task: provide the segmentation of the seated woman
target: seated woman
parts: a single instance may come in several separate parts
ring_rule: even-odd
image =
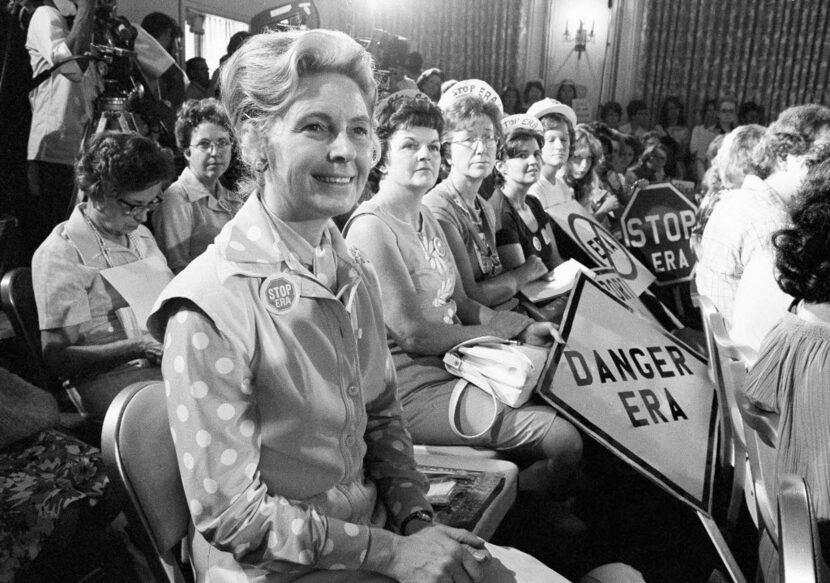
[[[155,237],[173,272],[178,273],[207,248],[221,229],[236,213],[244,202],[242,197],[222,186],[219,180],[229,167],[233,144],[230,125],[226,112],[216,99],[205,99],[200,101],[186,101],[179,110],[175,128],[177,145],[183,152],[188,164],[179,177],[164,193],[160,207],[153,214],[152,220]]]
[[[604,164],[604,158],[601,144],[586,124],[578,124],[575,129],[575,136],[573,152],[568,161],[565,172],[565,181],[573,189],[575,198],[595,219],[606,227],[610,227],[610,220],[613,213],[621,208],[620,201],[609,191],[602,188],[596,170]]]
[[[534,79],[526,82],[523,89],[522,99],[522,103],[525,108],[529,108],[533,104],[545,97],[545,89],[543,83],[539,80]]]
[[[507,117],[501,123],[504,134],[498,153],[498,159],[495,166],[500,184],[488,202],[500,212],[500,227],[496,234],[496,242],[500,260],[507,270],[523,265],[529,256],[539,256],[547,270],[551,270],[562,262],[554,237],[553,221],[544,210],[539,199],[528,195],[528,190],[538,179],[541,168],[541,150],[543,142],[543,126],[535,117],[521,114]]]
[[[139,303],[149,305],[172,276],[164,258],[149,230],[141,224],[159,203],[163,185],[172,177],[173,163],[153,141],[134,134],[102,133],[94,136],[88,141],[75,167],[77,186],[88,200],[77,205],[68,220],[58,225],[36,251],[32,261],[32,275],[41,333],[44,359],[51,372],[64,379],[70,379],[80,394],[85,408],[93,417],[102,418],[112,400],[122,388],[136,381],[161,379],[160,362],[163,347],[148,334],[140,332],[143,323],[135,321],[134,307]]]
[[[371,261],[378,273],[389,344],[398,377],[398,388],[410,432],[417,443],[479,445],[497,449],[530,460],[539,460],[531,473],[540,481],[538,488],[547,492],[571,479],[581,458],[582,440],[575,428],[542,401],[533,400],[516,409],[499,403],[496,422],[487,425],[494,412],[490,396],[475,387],[461,393],[457,408],[458,430],[449,421],[454,384],[459,380],[443,368],[442,355],[460,342],[486,335],[520,339],[537,344],[549,341],[552,328],[549,322],[535,322],[514,312],[496,312],[469,298],[459,280],[443,231],[421,199],[436,179],[440,160],[440,137],[443,124],[440,110],[422,97],[393,96],[380,104],[376,117],[382,156],[377,168],[381,174],[379,192],[356,210],[347,227],[346,240]]]
[[[824,559],[830,562],[830,425],[826,422],[830,411],[830,393],[827,389],[830,378],[830,241],[826,235],[830,230],[830,161],[825,161],[811,172],[792,215],[792,227],[778,231],[773,238],[778,283],[782,291],[795,298],[789,310],[768,334],[762,344],[759,358],[746,379],[746,395],[760,408],[780,414],[779,441],[776,450],[776,475],[794,473],[805,477],[811,493]],[[777,581],[778,562],[772,540],[765,536],[758,547],[765,581]]]
[[[420,73],[416,81],[418,89],[425,94],[436,103],[440,100],[442,93],[442,85],[445,81],[445,77],[443,71],[437,68],[430,68]]]
[[[689,145],[692,170],[691,177],[698,183],[702,182],[708,163],[706,156],[708,146],[715,137],[724,133],[724,130],[719,123],[717,99],[706,99],[701,106],[699,117],[701,123],[692,128]]]
[[[668,96],[663,101],[660,108],[658,122],[654,129],[668,154],[666,170],[669,177],[686,180],[688,175],[690,131],[685,119],[684,106],[677,96]]]
[[[478,193],[482,183],[493,171],[500,133],[501,111],[497,104],[487,102],[476,96],[463,95],[450,104],[444,112],[444,127],[441,139],[445,156],[450,168],[449,176],[429,192],[423,202],[436,217],[443,230],[460,276],[464,291],[470,298],[488,307],[494,307],[511,299],[521,287],[547,273],[544,263],[536,256],[532,256],[522,265],[510,270],[504,270],[496,250],[496,217],[492,208]]]
[[[645,184],[651,184],[665,182],[668,180],[665,170],[667,155],[665,148],[658,139],[652,138],[646,141],[642,152],[637,162],[626,171],[626,179],[629,184],[634,184],[639,181],[645,181]]]
[[[528,195],[529,188],[538,180],[542,164],[543,127],[539,119],[525,114],[519,114],[502,119],[504,138],[499,150],[496,166],[500,184],[489,201],[500,215],[499,228],[496,234],[496,243],[500,259],[508,270],[524,264],[528,257],[538,256],[549,271],[564,261],[557,246],[555,226],[552,219],[544,210],[538,198]],[[561,297],[532,312],[535,318],[558,322],[566,305],[566,297]]]
[[[509,115],[523,113],[525,110],[521,100],[521,95],[518,89],[513,84],[508,84],[501,89],[500,96],[503,106],[504,114]]]
[[[376,147],[371,118],[377,91],[370,55],[344,33],[319,29],[299,32],[258,34],[248,39],[221,68],[222,98],[241,143],[243,160],[256,172],[253,193],[207,251],[194,260],[166,289],[150,322],[153,333],[169,342],[162,365],[168,390],[168,411],[184,488],[195,529],[188,544],[198,581],[424,582],[479,580],[493,565],[481,540],[466,531],[433,524],[424,476],[417,472],[392,373],[386,375],[389,358],[377,279],[361,257],[351,254],[330,218],[350,210],[363,191]],[[557,577],[547,568],[541,580]]]

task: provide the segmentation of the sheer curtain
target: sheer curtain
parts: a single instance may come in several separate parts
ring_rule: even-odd
[[[662,0],[647,0],[646,26],[643,33],[644,43],[640,68],[640,85],[645,99],[655,113],[665,95],[675,95],[685,101],[691,123],[705,98],[728,98],[738,101],[754,101],[764,107],[768,121],[788,106],[810,102],[830,104],[830,2],[810,0],[700,0],[693,2],[669,2]]]
[[[194,35],[187,29],[185,41],[185,53],[187,59],[197,56],[204,57],[212,73],[219,65],[219,60],[226,52],[228,41],[233,34],[240,31],[247,31],[249,27],[247,23],[225,18],[210,14],[205,14],[204,27],[204,35]]]
[[[506,83],[520,81],[514,78],[519,70],[520,36],[527,26],[522,17],[527,15],[527,0],[422,0],[402,2],[367,0],[346,0],[334,14],[329,26],[347,32],[355,37],[370,37],[375,27],[409,39],[410,51],[419,51],[424,59],[424,68],[437,67],[443,70],[448,79],[480,78],[498,89]]]

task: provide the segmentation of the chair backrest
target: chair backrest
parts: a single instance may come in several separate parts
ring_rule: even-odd
[[[738,441],[741,445],[745,444],[743,422],[734,397],[734,389],[743,385],[747,370],[747,359],[745,353],[730,338],[724,318],[708,297],[700,296],[699,301],[705,329],[707,346],[710,358],[710,369],[718,396],[719,407],[726,433],[729,437]]]
[[[54,384],[50,378],[43,363],[39,324],[30,268],[24,267],[17,267],[5,273],[0,280],[0,305],[9,318],[17,338],[21,340],[28,354],[31,365],[30,375],[35,383],[43,388],[54,389]]]
[[[127,495],[133,507],[127,514],[143,527],[156,554],[149,558],[151,567],[160,582],[179,583],[186,581],[176,554],[176,547],[187,534],[190,521],[188,506],[181,482],[174,445],[168,422],[164,384],[159,381],[145,381],[132,384],[120,392],[110,406],[104,421],[102,433],[102,453],[110,477]]]
[[[803,477],[793,474],[784,474],[780,477],[778,493],[779,554],[780,576],[784,583],[814,583],[828,580],[828,570],[821,554],[816,520],[808,487]]]
[[[759,409],[747,397],[740,386],[734,393],[744,423],[747,451],[749,458],[758,516],[760,517],[763,528],[767,530],[774,544],[778,544],[778,526],[775,506],[777,483],[775,479],[775,468],[777,435],[779,415]]]

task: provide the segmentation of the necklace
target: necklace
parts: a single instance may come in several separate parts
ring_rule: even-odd
[[[104,238],[95,224],[90,218],[86,212],[82,212],[83,217],[95,236],[96,241],[108,267],[112,268],[113,266],[112,259],[108,249],[104,242]],[[143,256],[138,246],[138,242],[133,233],[127,233],[128,240],[138,256],[141,261]]]

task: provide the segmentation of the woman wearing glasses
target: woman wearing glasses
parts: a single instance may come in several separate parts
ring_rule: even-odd
[[[412,96],[402,92],[380,102],[375,118],[381,145],[381,159],[375,170],[380,174],[379,192],[356,210],[346,228],[346,241],[370,261],[378,273],[387,335],[398,382],[398,390],[409,429],[416,443],[449,445],[456,444],[489,447],[533,463],[523,475],[523,486],[546,497],[573,477],[581,459],[582,440],[575,428],[552,408],[535,399],[518,408],[495,406],[489,396],[473,386],[455,397],[453,389],[458,379],[446,370],[441,357],[454,345],[483,335],[511,338],[542,345],[551,339],[551,323],[535,321],[512,311],[494,311],[467,297],[460,283],[442,231],[429,209],[422,205],[422,198],[437,178],[440,161],[440,138],[443,122],[440,110],[424,96]],[[450,411],[456,411],[456,426],[451,425]],[[561,504],[556,517],[565,518]]]
[[[229,120],[226,112],[217,100],[211,98],[198,101],[192,100],[183,104],[179,111],[175,129],[176,140],[188,163],[176,182],[165,191],[160,208],[153,214],[152,221],[156,239],[173,272],[178,273],[205,250],[222,228],[236,213],[245,200],[238,194],[225,188],[219,181],[230,165],[233,142]]]
[[[158,366],[163,347],[140,329],[131,306],[152,303],[153,298],[142,295],[160,289],[171,277],[164,257],[148,229],[141,224],[159,203],[164,184],[173,174],[172,162],[153,141],[134,134],[102,133],[89,139],[75,167],[76,184],[88,201],[77,205],[68,220],[58,225],[36,251],[31,265],[45,362],[52,373],[64,379],[70,379],[81,395],[83,405],[93,417],[103,417],[111,401],[121,389],[134,381],[162,379]],[[130,285],[130,281],[142,281],[142,286]]]
[[[426,195],[424,203],[436,217],[445,234],[467,296],[488,307],[494,307],[511,299],[521,287],[548,272],[540,257],[533,256],[517,268],[506,271],[500,261],[496,248],[495,234],[497,230],[496,216],[493,210],[478,193],[483,181],[492,173],[495,163],[500,130],[501,107],[495,103],[486,101],[477,96],[466,94],[452,101],[441,103],[444,117],[444,129],[441,138],[445,158],[450,167],[449,176]]]

